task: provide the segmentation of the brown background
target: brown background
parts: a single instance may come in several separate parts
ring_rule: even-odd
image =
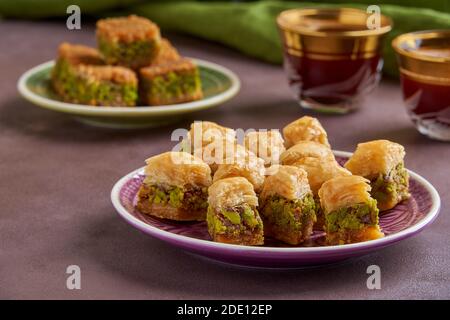
[[[174,126],[136,131],[99,129],[80,124],[67,116],[38,108],[20,98],[16,89],[16,80],[27,69],[54,57],[57,45],[63,40],[94,45],[93,27],[84,25],[82,31],[67,31],[64,22],[24,22],[2,21],[0,28],[0,298],[115,298],[181,299],[196,298],[309,298],[313,299],[344,298],[450,298],[450,214],[449,209],[450,145],[430,140],[420,135],[409,121],[402,104],[398,83],[386,81],[373,93],[358,112],[344,116],[319,116],[335,149],[352,151],[358,141],[385,138],[404,144],[407,151],[407,166],[422,175],[435,185],[441,195],[443,207],[440,215],[433,225],[417,236],[368,256],[346,262],[337,266],[299,271],[280,272],[236,269],[203,261],[138,232],[119,218],[109,201],[109,193],[115,181],[125,174],[142,165],[144,158],[171,148],[170,133],[177,127],[187,127],[192,119],[211,120],[236,128],[279,128],[304,114],[292,99],[281,67],[262,63],[215,44],[180,36],[169,36],[183,54],[209,60],[224,65],[237,73],[242,81],[242,89],[237,97],[220,107],[196,114]],[[80,265],[82,273],[82,290],[69,292],[65,286],[67,265]],[[372,264],[380,265],[382,274],[382,290],[366,289],[366,267]]]

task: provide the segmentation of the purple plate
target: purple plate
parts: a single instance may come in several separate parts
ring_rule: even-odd
[[[128,174],[117,182],[112,190],[111,197],[113,205],[120,215],[130,224],[143,232],[197,255],[230,264],[245,266],[271,268],[295,268],[336,262],[353,257],[360,256],[387,246],[417,234],[427,226],[437,217],[440,207],[440,198],[436,190],[429,182],[419,175],[409,170],[411,198],[401,203],[394,208],[383,213],[380,217],[380,225],[385,234],[384,238],[360,243],[332,246],[321,245],[324,233],[314,232],[312,241],[305,246],[299,247],[288,246],[274,240],[269,239],[264,246],[256,247],[226,244],[213,242],[208,234],[205,222],[177,222],[155,218],[141,213],[134,209],[137,193],[143,178],[143,167]],[[344,163],[352,153],[338,151],[334,151],[337,159],[340,163]]]

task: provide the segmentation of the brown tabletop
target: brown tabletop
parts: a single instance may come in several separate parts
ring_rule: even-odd
[[[292,271],[272,271],[239,269],[203,261],[137,231],[118,217],[110,202],[110,191],[114,183],[123,175],[142,165],[147,156],[171,149],[170,134],[176,127],[187,127],[192,120],[211,120],[236,128],[278,128],[305,114],[292,99],[281,67],[256,61],[218,45],[186,37],[168,35],[183,54],[208,60],[224,65],[238,74],[243,86],[237,97],[217,108],[197,113],[175,125],[156,129],[134,130],[112,130],[85,126],[62,114],[42,109],[27,102],[17,94],[16,80],[27,69],[54,57],[57,45],[64,40],[94,45],[93,27],[86,25],[79,31],[67,31],[64,22],[31,22],[1,21],[0,26],[0,214],[0,298],[128,299],[249,298],[297,299],[450,298],[450,210],[450,144],[428,140],[416,131],[405,113],[398,84],[387,80],[371,95],[358,112],[344,116],[317,115],[327,131],[334,149],[352,151],[359,141],[386,138],[403,144],[407,152],[407,166],[425,177],[436,187],[442,198],[442,210],[436,221],[419,235],[370,255],[331,267]],[[81,290],[67,290],[66,285],[66,267],[77,264],[81,269]],[[366,268],[373,263],[381,267],[381,290],[368,290]]]

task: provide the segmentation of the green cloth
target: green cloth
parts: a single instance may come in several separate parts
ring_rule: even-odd
[[[274,63],[282,62],[281,45],[275,19],[279,12],[290,8],[314,6],[334,6],[327,4],[321,4],[310,2],[298,2],[262,1],[260,2],[236,3],[196,3],[188,2],[175,5],[170,3],[164,4],[146,4],[135,7],[135,12],[148,17],[158,23],[165,30],[172,30],[195,35],[222,43],[237,49],[248,55]],[[386,38],[384,52],[385,63],[384,72],[395,77],[398,72],[394,52],[391,46],[392,39],[397,35],[407,32],[428,29],[450,29],[450,13],[439,12],[431,9],[417,8],[409,8],[392,5],[381,5],[381,12],[394,20],[394,28]],[[339,6],[367,8],[363,5],[345,4]]]
[[[283,10],[297,7],[326,6],[356,7],[364,9],[374,1],[368,0],[355,0],[353,4],[338,0],[330,0],[310,2],[282,1],[224,2],[214,1],[156,1],[134,0],[84,0],[80,1],[70,0],[0,0],[0,15],[7,17],[29,17],[36,18],[60,16],[67,16],[65,9],[68,4],[79,4],[82,14],[92,14],[98,16],[133,13],[148,17],[160,25],[163,31],[175,31],[193,35],[225,44],[238,50],[250,56],[274,63],[282,62],[281,45],[274,18]],[[392,5],[398,1],[381,0],[374,3],[380,5],[382,14],[389,16],[394,20],[394,30],[388,34],[385,44],[385,72],[390,75],[397,75],[395,56],[390,44],[392,39],[399,34],[412,31],[430,29],[450,29],[450,1],[446,0],[437,1],[415,0],[405,1],[405,6]],[[23,10],[34,6],[36,10]]]
[[[67,7],[74,4],[79,6],[82,14],[98,14],[107,10],[124,8],[128,8],[133,5],[144,2],[143,0],[0,0],[0,16],[16,18],[37,18],[60,17],[67,16],[66,11]]]

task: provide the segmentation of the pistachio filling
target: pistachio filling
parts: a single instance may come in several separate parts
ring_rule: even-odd
[[[76,67],[65,60],[59,60],[55,65],[52,76],[53,80],[53,84],[56,90],[65,100],[70,102],[94,105],[119,105],[134,106],[138,96],[137,89],[137,85],[133,84],[119,84],[108,81],[97,81],[77,73]]]
[[[372,189],[371,193],[372,197],[376,199],[380,203],[390,202],[392,200],[396,201],[400,201],[409,198],[409,193],[408,189],[409,183],[409,176],[407,171],[404,167],[404,163],[400,163],[386,175],[380,174],[374,179],[372,179],[371,184]]]
[[[127,43],[110,41],[100,37],[98,41],[99,51],[101,52],[108,64],[118,64],[132,67],[136,67],[148,65],[158,53],[159,47],[159,41],[153,40],[145,40],[135,41]]]
[[[378,215],[377,200],[372,199],[367,203],[356,204],[352,206],[340,208],[325,215],[325,221],[326,231],[331,233],[338,232],[345,232],[348,230],[360,230],[366,226],[374,226],[378,224]]]
[[[169,205],[173,207],[178,209],[193,210],[202,210],[206,209],[208,205],[207,200],[207,188],[199,188],[189,187],[181,188],[177,186],[163,187],[161,186],[151,185],[146,187],[146,195],[150,203],[154,204]]]
[[[196,69],[188,72],[170,72],[164,75],[157,76],[151,79],[151,80],[143,78],[143,86],[146,90],[144,91],[148,92],[149,98],[155,98],[169,100],[181,98],[187,95],[193,95],[201,90],[201,82],[198,70]]]
[[[321,205],[319,196],[315,196],[314,199],[315,203],[315,207],[316,219],[315,229],[319,230],[323,230],[325,226],[325,219],[324,212]]]
[[[247,204],[243,204],[236,207],[223,209],[217,212],[211,207],[208,207],[207,218],[208,229],[211,234],[225,234],[229,236],[237,237],[244,232],[252,232],[262,230],[263,225],[256,209]]]
[[[278,195],[267,198],[263,205],[262,214],[266,222],[279,228],[293,232],[301,232],[307,226],[312,225],[316,220],[316,204],[312,194],[308,194],[301,199],[289,200]]]

